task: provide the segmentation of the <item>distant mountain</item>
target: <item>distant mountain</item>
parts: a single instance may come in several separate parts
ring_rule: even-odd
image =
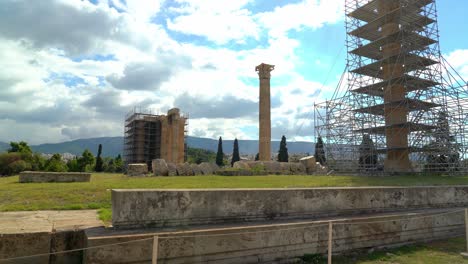
[[[31,146],[32,150],[35,152],[50,154],[59,153],[65,153],[67,152],[76,155],[81,155],[85,149],[89,149],[94,155],[97,155],[98,145],[102,144],[103,147],[102,152],[103,157],[114,157],[119,154],[123,154],[123,137],[103,137],[99,138],[80,139],[61,143],[45,144],[35,145]]]
[[[33,145],[31,147],[33,151],[47,154],[62,153],[70,153],[76,155],[81,155],[84,150],[88,149],[96,155],[99,143],[103,145],[103,157],[114,157],[119,154],[123,154],[123,137],[102,137],[98,138],[81,139],[60,143]],[[216,139],[201,138],[188,136],[186,141],[189,147],[198,148],[214,151],[217,151],[218,140]],[[288,142],[287,145],[289,153],[314,153],[314,143],[310,142]],[[258,140],[239,140],[239,149],[241,154],[246,154],[255,155],[258,151]],[[232,153],[233,145],[233,140],[223,140],[223,150],[226,155]],[[5,151],[9,148],[9,144],[0,141],[0,151]],[[272,151],[275,152],[279,149],[279,141],[272,141]]]

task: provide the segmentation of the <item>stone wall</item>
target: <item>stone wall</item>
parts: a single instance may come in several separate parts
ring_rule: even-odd
[[[112,197],[113,225],[117,228],[180,226],[192,225],[264,221],[269,220],[314,219],[321,217],[340,215],[344,216],[371,213],[393,212],[418,209],[461,207],[468,205],[468,186],[459,186],[441,187],[374,187],[340,188],[288,189],[231,189],[195,190],[112,190]]]
[[[25,171],[20,173],[19,178],[19,183],[36,183],[59,182],[89,182],[91,177],[91,173],[86,173],[64,172],[47,172]]]
[[[158,263],[228,263],[232,264],[265,263],[298,263],[296,258],[306,254],[327,253],[328,221],[303,221],[298,223],[271,223],[259,225],[243,225],[224,227],[204,227],[197,230],[188,230],[171,232],[167,231],[143,230],[129,232],[103,230],[101,233],[91,230],[87,234],[88,247],[138,240],[140,242],[126,243],[116,246],[91,249],[86,252],[85,263],[103,264],[124,263],[151,263],[153,242],[151,238],[155,235],[159,235],[158,258]],[[432,210],[424,212],[419,211],[376,216],[363,216],[347,218],[332,219],[333,225],[333,253],[339,253],[376,247],[400,245],[459,236],[464,234],[464,219],[462,211],[444,214],[443,210]]]

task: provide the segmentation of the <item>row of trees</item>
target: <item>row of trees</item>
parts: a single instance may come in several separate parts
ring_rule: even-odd
[[[282,162],[288,162],[289,158],[288,150],[287,147],[286,138],[283,134],[280,144],[280,147],[278,152],[277,161]],[[226,163],[224,159],[224,155],[222,143],[222,137],[220,137],[218,141],[218,149],[216,155],[216,164],[219,166],[224,166]],[[237,137],[234,141],[233,146],[233,152],[231,160],[231,167],[233,166],[235,162],[240,161],[239,147]],[[259,160],[259,154],[257,153],[256,157],[255,155],[255,160]]]
[[[97,159],[89,150],[85,150],[80,157],[76,157],[67,161],[64,160],[60,154],[55,154],[51,157],[47,159],[42,155],[38,153],[33,153],[31,149],[26,142],[20,141],[22,142],[10,142],[10,149],[5,153],[0,153],[0,176],[7,176],[17,174],[22,171],[28,170],[39,171],[62,172],[89,172],[93,171],[100,172],[122,172],[124,167],[123,161],[120,155],[115,158],[102,158],[102,145],[99,145]]]

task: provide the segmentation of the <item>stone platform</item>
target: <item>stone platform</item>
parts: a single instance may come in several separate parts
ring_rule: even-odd
[[[94,228],[103,226],[103,223],[98,219],[96,210],[81,210],[77,211],[42,211],[20,212],[4,212],[0,213],[0,259],[34,255],[73,249],[85,247],[85,242],[84,229]],[[41,264],[64,263],[82,263],[82,252],[74,252],[72,253],[21,259],[13,261],[0,261],[1,264],[11,264],[36,263]]]
[[[91,178],[91,173],[62,172],[45,172],[29,171],[25,171],[20,173],[19,178],[19,183],[38,183],[61,182],[89,182]]]
[[[243,223],[274,220],[316,219],[331,216],[348,216],[373,213],[379,213],[426,209],[462,207],[468,206],[468,186],[438,186],[434,187],[376,187],[285,189],[257,189],[163,190],[150,189],[118,190],[112,190],[113,225],[117,228],[126,228],[186,226],[214,224]]]

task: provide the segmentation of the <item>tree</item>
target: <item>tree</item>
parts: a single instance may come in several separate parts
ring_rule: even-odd
[[[222,145],[222,137],[219,137],[218,146],[218,148],[216,156],[216,164],[219,166],[224,166],[224,155]]]
[[[215,162],[216,158],[216,153],[213,151],[203,149],[187,147],[187,161],[190,163],[194,163],[199,164],[203,162]]]
[[[255,156],[255,161],[259,161],[259,154],[258,152]]]
[[[234,163],[238,161],[240,161],[240,157],[239,152],[238,142],[237,137],[234,141],[233,152],[231,163],[231,167],[233,167]]]
[[[374,144],[372,140],[369,135],[363,135],[363,139],[361,144],[359,148],[360,157],[359,158],[359,165],[361,169],[368,170],[375,168],[377,164],[378,158],[377,152]]]
[[[319,162],[323,167],[326,163],[326,159],[325,155],[324,144],[322,139],[320,135],[317,139],[317,141],[315,147],[315,155],[314,155],[317,162]]]
[[[278,161],[281,162],[288,162],[289,160],[288,150],[287,147],[286,138],[283,134],[280,144],[280,146],[278,156]]]
[[[81,172],[80,167],[78,163],[78,157],[77,159],[76,157],[72,159],[67,162],[67,167],[69,172]]]
[[[88,171],[92,171],[95,160],[94,155],[87,149],[83,152],[82,157],[78,158],[78,166],[80,171],[83,172]]]
[[[22,154],[18,152],[13,152],[9,153],[0,153],[0,176],[8,176],[17,174],[22,171],[31,169],[31,164],[30,164],[22,159]]]
[[[124,168],[124,163],[122,158],[120,154],[114,159],[114,163],[113,163],[115,170],[115,172],[123,172]]]
[[[99,143],[97,156],[96,160],[95,171],[98,172],[102,172],[103,170],[103,160],[101,156],[102,152],[102,145],[100,144]]]
[[[10,144],[11,148],[7,151],[10,153],[15,152],[27,154],[32,154],[32,150],[31,149],[26,142],[22,141],[18,142],[10,142]]]
[[[68,171],[68,168],[66,164],[64,163],[60,154],[56,153],[50,159],[46,161],[45,168],[43,168],[47,171],[52,172],[64,172]]]

